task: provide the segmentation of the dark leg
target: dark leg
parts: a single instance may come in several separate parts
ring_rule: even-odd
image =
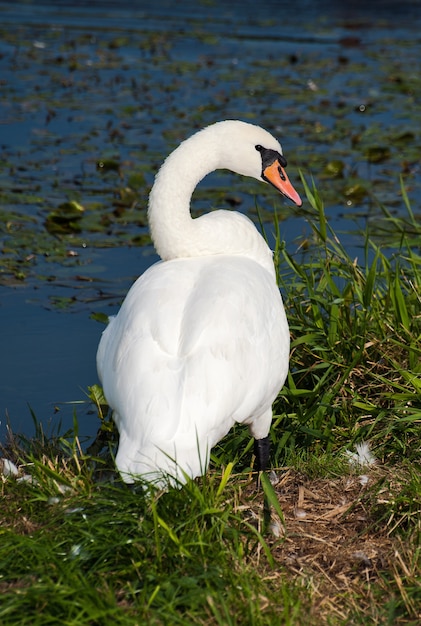
[[[261,488],[261,474],[266,471],[269,463],[270,447],[270,442],[269,435],[261,439],[255,439],[254,444],[254,450],[256,458],[256,468],[258,473],[257,475],[256,488],[259,492]],[[264,528],[268,528],[271,521],[271,507],[265,492],[263,495],[263,512]]]
[[[270,446],[270,442],[269,435],[261,439],[255,439],[254,444],[254,450],[256,458],[256,468],[258,472],[257,483],[257,488],[260,489],[260,474],[262,471],[266,471],[269,462]]]

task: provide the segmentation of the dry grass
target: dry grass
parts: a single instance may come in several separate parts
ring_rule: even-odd
[[[405,606],[406,617],[393,619],[392,624],[421,624],[421,566],[418,542],[414,536],[412,543],[395,532],[400,521],[391,512],[386,520],[381,513],[393,505],[408,475],[403,468],[400,472],[377,466],[361,475],[353,474],[336,478],[311,479],[294,470],[288,469],[279,473],[279,481],[273,486],[284,515],[283,523],[272,513],[271,531],[280,538],[272,542],[271,548],[276,564],[275,571],[265,571],[266,577],[274,583],[287,572],[293,582],[310,592],[311,602],[309,609],[312,624],[333,624],[386,623],[381,616],[382,597],[389,600],[396,595]],[[262,512],[251,490],[247,492],[253,503],[249,512],[251,518],[262,520]],[[408,584],[418,591],[408,594],[405,589]],[[414,621],[408,621],[408,614]]]

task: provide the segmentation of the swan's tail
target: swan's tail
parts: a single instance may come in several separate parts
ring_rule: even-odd
[[[193,446],[178,445],[176,449],[171,443],[166,445],[164,450],[150,444],[139,449],[130,442],[125,445],[121,440],[116,458],[116,465],[123,480],[129,484],[141,479],[159,488],[165,488],[169,486],[180,487],[189,480],[205,473],[209,462],[209,451],[207,447],[200,446],[198,442]]]

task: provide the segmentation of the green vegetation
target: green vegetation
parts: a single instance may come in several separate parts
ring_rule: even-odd
[[[361,259],[351,259],[326,221],[318,190],[304,181],[307,197],[317,218],[310,220],[313,235],[295,255],[286,251],[275,220],[276,262],[293,338],[290,377],[276,404],[272,432],[272,463],[275,470],[263,484],[263,493],[255,493],[251,442],[247,430],[237,427],[214,449],[211,469],[205,477],[164,493],[121,485],[112,472],[113,431],[98,389],[90,390],[101,419],[101,442],[94,451],[82,451],[77,436],[46,439],[40,426],[33,441],[14,436],[4,454],[18,465],[21,478],[3,477],[1,482],[0,547],[0,621],[4,626],[61,624],[66,625],[201,624],[205,625],[324,624],[419,624],[421,617],[421,460],[420,445],[421,409],[421,229],[401,188],[408,216],[399,220],[384,211],[384,222],[393,234],[394,249],[381,248],[362,233]],[[369,442],[378,462],[367,467],[351,464],[345,453],[363,441]],[[264,515],[263,495],[272,505],[272,519]]]

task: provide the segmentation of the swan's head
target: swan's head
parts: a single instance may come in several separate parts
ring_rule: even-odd
[[[215,136],[219,141],[220,166],[231,170],[242,175],[249,176],[261,181],[267,182],[271,184],[286,197],[291,200],[298,206],[302,205],[301,198],[290,182],[285,170],[287,163],[280,144],[270,133],[258,126],[235,120],[229,120],[212,125],[207,129],[214,130]]]
[[[250,220],[241,214],[228,211],[217,211],[192,219],[190,212],[190,199],[197,184],[209,173],[218,169],[225,169],[269,183],[298,206],[302,204],[300,197],[290,182],[285,172],[286,161],[280,144],[272,135],[260,127],[240,121],[229,120],[216,123],[201,130],[182,142],[167,158],[157,174],[149,199],[148,217],[152,236],[156,250],[163,260],[185,257],[224,254],[241,255],[251,257],[273,273],[274,269],[271,251]]]

